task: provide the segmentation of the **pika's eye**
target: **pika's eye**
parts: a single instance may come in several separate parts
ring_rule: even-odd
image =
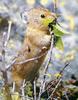
[[[43,14],[41,14],[41,18],[45,18],[45,15]]]

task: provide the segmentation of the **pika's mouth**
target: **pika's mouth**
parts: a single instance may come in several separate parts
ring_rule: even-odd
[[[51,28],[52,31],[53,29],[53,25],[56,25],[56,19],[55,19],[47,25],[49,26],[47,27]]]

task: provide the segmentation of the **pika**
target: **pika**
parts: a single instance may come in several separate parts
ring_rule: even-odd
[[[12,69],[12,77],[14,82],[15,80],[16,85],[19,86],[20,86],[22,81],[25,79],[26,81],[30,81],[34,80],[34,79],[36,76],[45,58],[47,53],[46,52],[49,50],[50,46],[51,42],[50,44],[51,37],[48,26],[49,24],[49,23],[46,25],[45,26],[44,19],[46,22],[46,19],[50,19],[55,20],[55,18],[56,18],[54,13],[52,12],[51,12],[45,8],[40,7],[38,8],[34,8],[28,11],[27,14],[27,18],[28,22],[27,26],[26,33],[24,40],[23,45],[21,49],[18,53],[18,57],[16,58],[16,62],[17,63],[13,64]],[[39,57],[40,55],[41,57],[35,60],[33,60],[25,62],[23,61],[27,61],[26,60],[34,58]],[[44,52],[45,54],[43,55]],[[22,62],[24,63],[19,63]],[[41,56],[42,55],[44,56]]]

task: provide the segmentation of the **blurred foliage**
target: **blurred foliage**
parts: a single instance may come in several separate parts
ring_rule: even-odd
[[[14,92],[14,94],[12,94],[12,100],[21,100],[20,97],[19,93],[18,92]]]
[[[26,95],[27,95],[31,97],[33,96],[32,85],[30,82],[28,82],[25,88]]]

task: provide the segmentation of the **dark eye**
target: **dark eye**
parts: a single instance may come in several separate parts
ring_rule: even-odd
[[[45,18],[45,15],[43,14],[41,14],[41,18]]]

